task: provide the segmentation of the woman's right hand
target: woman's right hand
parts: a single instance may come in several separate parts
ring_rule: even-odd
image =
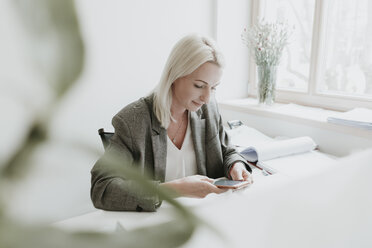
[[[207,195],[211,193],[215,193],[219,194],[227,191],[226,189],[221,189],[213,185],[214,180],[205,176],[199,175],[190,176],[174,180],[161,184],[161,187],[169,188],[173,190],[180,196],[192,197],[199,198],[203,198]]]

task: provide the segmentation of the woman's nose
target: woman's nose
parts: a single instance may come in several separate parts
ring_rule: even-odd
[[[207,88],[203,93],[200,98],[200,99],[203,103],[208,104],[209,102],[211,91],[211,90]]]

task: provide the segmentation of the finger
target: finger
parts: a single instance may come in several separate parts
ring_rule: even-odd
[[[215,180],[206,176],[201,175],[197,175],[197,178],[203,181],[205,181],[213,183],[214,181]]]
[[[248,171],[247,173],[247,177],[248,176],[247,180],[251,185],[253,182],[253,178],[252,173],[251,175]]]
[[[217,186],[213,185],[212,186],[210,189],[210,193],[214,193],[218,194],[223,193],[229,190],[230,189],[224,188],[218,188]]]
[[[219,188],[215,187],[217,188],[214,193],[219,194],[223,193],[229,190],[230,189],[224,188]]]
[[[239,181],[243,181],[244,177],[243,176],[243,172],[245,171],[243,171],[239,169],[235,171],[236,176],[234,177],[237,179],[233,179]]]
[[[201,178],[201,180],[209,183],[213,183],[214,181],[214,179],[208,177],[205,177]]]
[[[205,182],[205,190],[209,192],[207,193],[215,193],[222,192],[226,191],[223,189],[221,192],[221,188],[219,188],[215,185],[214,184],[209,182]]]
[[[251,174],[246,170],[245,169],[242,173],[243,179],[245,181],[249,181],[250,176]]]
[[[238,177],[236,173],[231,173],[231,179],[234,180],[238,180]]]
[[[231,172],[230,171],[230,175],[232,179],[233,180],[242,180],[242,178],[240,170],[236,168],[233,168]]]

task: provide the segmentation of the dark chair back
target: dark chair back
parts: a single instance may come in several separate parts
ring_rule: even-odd
[[[113,135],[115,133],[111,132],[106,132],[105,133],[104,128],[100,128],[98,131],[99,137],[100,135],[105,151],[108,145],[109,145],[110,139]]]

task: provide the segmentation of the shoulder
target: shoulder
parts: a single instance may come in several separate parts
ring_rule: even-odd
[[[148,115],[151,113],[152,109],[149,105],[151,105],[148,103],[152,103],[152,99],[151,96],[147,96],[149,97],[143,97],[136,101],[129,104],[119,111],[115,116],[123,119],[127,119],[129,117],[137,115],[141,116],[142,115]]]
[[[151,95],[147,97],[143,97],[136,101],[129,104],[119,111],[113,118],[113,125],[115,126],[116,121],[117,122],[124,122],[128,124],[126,125],[134,126],[139,125],[139,124],[148,122],[151,118],[152,106],[152,95]]]

